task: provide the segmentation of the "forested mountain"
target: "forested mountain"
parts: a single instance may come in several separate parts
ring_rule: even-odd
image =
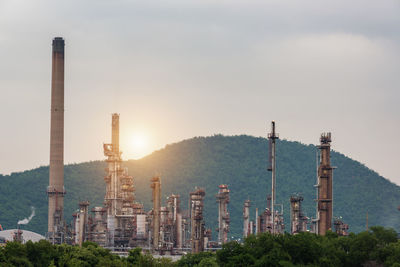
[[[146,210],[151,208],[150,178],[156,174],[161,174],[163,202],[170,193],[181,194],[181,205],[186,208],[189,194],[196,186],[206,188],[205,205],[205,218],[207,226],[215,230],[217,226],[217,205],[215,196],[219,184],[228,184],[231,191],[229,209],[231,217],[231,236],[237,238],[241,236],[243,222],[242,217],[243,202],[247,199],[252,200],[251,216],[253,220],[256,206],[261,212],[266,206],[266,195],[271,191],[270,174],[267,170],[268,143],[267,139],[248,136],[227,136],[217,135],[210,137],[197,137],[170,145],[139,160],[127,160],[123,165],[129,168],[129,173],[135,178],[136,196],[137,201],[144,202]],[[400,187],[392,183],[360,163],[337,152],[332,152],[332,165],[338,167],[334,171],[334,216],[341,216],[350,226],[350,231],[357,232],[364,230],[367,211],[369,216],[369,225],[380,225],[394,228],[400,232],[400,215],[396,208],[400,203]],[[47,205],[46,188],[48,184],[48,167],[41,167],[36,169],[4,176],[0,175],[0,223],[5,228],[15,228],[18,220],[29,216],[33,205],[36,209],[36,216],[23,228],[43,234],[47,231]],[[306,215],[310,217],[315,216],[316,150],[315,146],[280,139],[277,143],[277,203],[282,203],[284,207],[286,230],[290,231],[289,208],[289,198],[293,193],[301,193],[304,198],[303,204]],[[93,206],[102,204],[105,191],[104,174],[105,163],[98,161],[65,166],[65,186],[67,193],[65,200],[65,219],[70,222],[72,212],[76,209],[80,200],[89,200]]]

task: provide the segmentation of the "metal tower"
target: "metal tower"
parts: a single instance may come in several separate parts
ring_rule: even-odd
[[[269,144],[269,164],[268,171],[271,171],[272,175],[272,190],[271,203],[272,225],[272,233],[275,233],[275,209],[274,211],[276,196],[276,139],[279,139],[279,136],[276,134],[275,129],[275,123],[273,120],[271,123],[271,133],[268,134]]]

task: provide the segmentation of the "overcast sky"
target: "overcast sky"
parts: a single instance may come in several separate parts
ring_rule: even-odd
[[[120,113],[121,143],[124,158],[138,158],[169,143],[197,136],[246,134],[266,137],[271,120],[275,120],[280,137],[308,144],[317,144],[321,132],[331,131],[333,137],[332,148],[363,163],[395,183],[400,184],[400,176],[397,168],[400,161],[400,1],[336,1],[309,0],[295,1],[212,0],[115,1],[108,0],[64,1],[0,0],[0,114],[1,132],[0,173],[5,174],[47,165],[49,161],[51,42],[54,37],[61,36],[66,40],[65,91],[65,162],[69,163],[103,159],[102,144],[110,141],[111,113]],[[140,135],[148,141],[140,147],[133,144],[135,137]]]

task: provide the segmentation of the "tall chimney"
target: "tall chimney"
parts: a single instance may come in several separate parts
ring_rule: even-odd
[[[320,139],[320,144],[318,147],[320,151],[320,160],[318,170],[318,183],[317,190],[318,194],[317,217],[317,233],[320,235],[325,235],[328,230],[332,230],[333,208],[333,184],[332,180],[333,176],[333,168],[330,161],[331,139],[331,133],[322,133]]]
[[[50,157],[49,180],[49,184],[47,191],[49,201],[48,224],[48,239],[53,243],[62,243],[64,222],[63,211],[63,202],[65,193],[64,186],[64,166],[63,157],[64,135],[64,48],[65,44],[63,38],[57,37],[53,39],[52,48],[52,72],[51,95],[51,120],[50,143]]]

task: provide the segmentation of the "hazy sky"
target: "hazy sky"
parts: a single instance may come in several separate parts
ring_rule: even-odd
[[[399,185],[400,177],[397,167],[400,162],[400,1],[381,1],[259,0],[198,0],[126,1],[106,0],[64,1],[46,0],[39,1],[0,0],[0,114],[1,132],[0,173],[4,174],[34,168],[49,163],[51,44],[53,37],[62,36],[66,41],[65,92],[65,163],[103,159],[102,143],[110,141],[111,113],[120,113],[121,131],[121,143],[124,158],[138,158],[169,143],[197,136],[206,136],[220,133],[228,135],[243,134],[266,137],[271,120],[276,120],[280,137],[305,143],[318,144],[320,132],[332,131],[334,149],[363,163]],[[142,136],[142,144],[135,136]]]

